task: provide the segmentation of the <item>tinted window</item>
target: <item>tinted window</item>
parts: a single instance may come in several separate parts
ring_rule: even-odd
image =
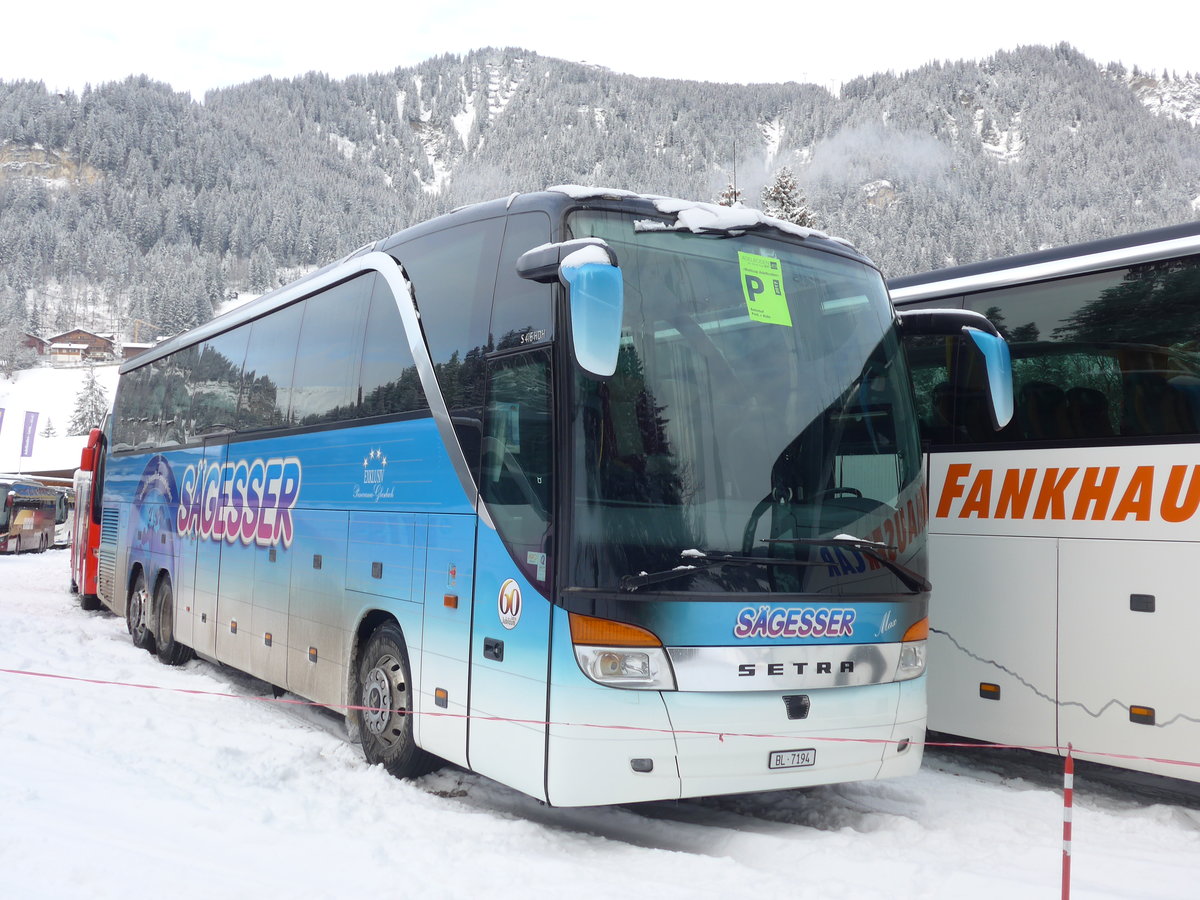
[[[422,327],[442,392],[451,411],[480,418],[483,399],[483,357],[488,349],[488,333],[492,299],[496,281],[497,261],[505,219],[498,218],[463,225],[422,237],[401,246],[396,250],[413,285]]]
[[[114,450],[128,450],[147,443],[150,435],[153,421],[159,416],[160,410],[152,409],[153,396],[153,367],[144,366],[126,373],[121,379],[119,392],[116,399],[114,417]]]
[[[1015,411],[1012,423],[997,434],[987,423],[982,388],[973,357],[963,351],[960,340],[940,342],[934,347],[911,349],[925,433],[936,444],[973,443],[1026,444],[1043,442],[1190,435],[1200,432],[1200,302],[1200,257],[1136,265],[1130,268],[967,295],[965,307],[985,314],[1009,342],[1013,359]],[[930,300],[920,306],[951,305]]]
[[[492,348],[488,334],[497,270],[497,260],[506,221],[504,217],[467,224],[422,237],[397,249],[412,283],[424,333],[440,389],[450,413],[459,443],[473,478],[478,479],[482,431],[483,403],[486,353]]]
[[[242,431],[285,426],[288,422],[290,388],[296,357],[296,348],[304,305],[297,303],[272,313],[250,324],[250,337],[242,378],[237,428]]]
[[[199,354],[199,347],[193,346],[177,352],[165,358],[163,367],[164,389],[162,442],[169,445],[184,442],[190,430],[188,423],[191,407],[191,373]]]
[[[191,376],[192,400],[190,415],[192,430],[187,439],[198,439],[217,427],[232,428],[236,420],[241,375],[250,327],[244,326],[205,341],[202,345]]]
[[[491,323],[491,339],[496,348],[500,349],[548,340],[553,337],[552,310],[552,285],[542,284],[521,278],[516,274],[516,261],[525,251],[550,241],[550,219],[545,213],[533,212],[508,217],[497,273],[495,295]]]
[[[373,285],[378,276],[368,273],[307,298],[296,357],[292,394],[292,422],[303,426],[353,418],[357,413],[357,382],[365,321],[369,310]]]
[[[413,360],[396,301],[386,281],[382,277],[375,279],[363,346],[359,390],[361,416],[385,415],[427,409],[428,405]]]

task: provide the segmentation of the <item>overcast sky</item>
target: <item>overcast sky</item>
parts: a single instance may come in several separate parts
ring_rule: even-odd
[[[337,78],[409,66],[442,53],[460,54],[487,46],[514,46],[565,59],[594,63],[634,75],[732,82],[810,81],[833,89],[855,76],[890,70],[900,73],[934,60],[979,59],[1020,45],[1069,43],[1100,64],[1117,61],[1155,71],[1200,72],[1195,26],[1200,19],[1193,1],[1171,0],[1144,6],[1086,5],[1070,12],[1051,0],[1010,0],[997,4],[975,4],[952,0],[896,0],[806,4],[795,0],[713,4],[697,0],[606,0],[596,3],[472,0],[359,4],[261,3],[254,0],[202,0],[196,3],[61,0],[52,4],[10,3],[0,18],[0,80],[39,79],[52,89],[81,91],[81,87],[143,73],[201,99],[206,90],[266,76],[291,77],[317,69]]]

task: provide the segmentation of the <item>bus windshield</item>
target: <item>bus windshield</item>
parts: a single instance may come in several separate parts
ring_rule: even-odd
[[[573,523],[568,582],[574,588],[615,589],[642,574],[675,571],[656,588],[664,593],[791,592],[849,594],[912,593],[888,568],[851,549],[843,536],[876,540],[923,572],[920,448],[909,379],[883,281],[876,270],[851,258],[810,248],[774,229],[708,236],[666,229],[616,213],[585,211],[570,216],[572,237],[602,237],[615,251],[626,283],[622,343],[616,374],[604,382],[577,376],[571,412]],[[737,559],[712,565],[720,555]]]

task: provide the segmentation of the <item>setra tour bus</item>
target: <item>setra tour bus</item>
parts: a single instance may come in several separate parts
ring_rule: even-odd
[[[99,548],[99,597],[126,621],[136,644],[175,664],[194,654],[232,666],[321,704],[343,710],[369,761],[408,777],[447,759],[554,805],[573,806],[774,789],[909,774],[919,766],[925,724],[924,661],[927,598],[924,482],[914,403],[896,318],[878,270],[846,243],[745,210],[590,188],[564,187],[471,206],[400,232],[123,364],[108,445]],[[914,331],[968,332],[997,372],[1006,360],[1004,344],[981,315],[915,316]]]
[[[1066,753],[1115,766],[1200,781],[1200,706],[1189,666],[1192,634],[1200,628],[1200,604],[1195,603],[1191,561],[1200,559],[1200,230],[1196,223],[895,279],[888,286],[899,310],[952,306],[985,314],[1011,343],[1016,412],[1009,426],[995,432],[986,421],[974,367],[947,338],[909,346],[922,426],[930,451],[931,633],[929,651],[929,727],[939,732]]]

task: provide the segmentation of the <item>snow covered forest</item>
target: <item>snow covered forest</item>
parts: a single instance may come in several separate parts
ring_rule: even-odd
[[[876,260],[889,276],[1187,221],[1200,216],[1200,78],[1189,73],[1149,74],[1101,64],[1064,45],[1001,52],[981,62],[934,63],[909,73],[868,75],[844,84],[838,96],[812,84],[733,85],[634,77],[510,48],[434,58],[414,67],[338,80],[316,73],[292,80],[265,79],[208,93],[202,104],[144,76],[55,95],[38,82],[0,83],[0,344],[24,331],[42,335],[77,326],[145,340],[204,321],[231,291],[261,291],[414,222],[469,202],[561,183],[603,184],[654,193],[712,200],[733,184],[748,206],[761,206],[763,189],[784,166],[792,170],[817,227],[852,240]]]

